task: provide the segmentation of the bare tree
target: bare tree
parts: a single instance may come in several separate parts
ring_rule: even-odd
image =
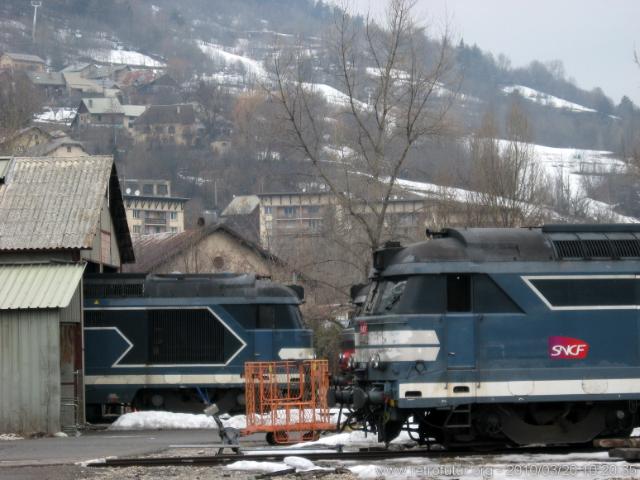
[[[33,115],[41,109],[42,101],[40,94],[35,89],[27,77],[23,72],[9,73],[11,72],[3,72],[0,76],[0,133],[9,134],[29,125],[33,118]]]
[[[539,223],[548,212],[548,192],[545,185],[544,173],[535,158],[528,120],[515,101],[511,106],[506,123],[506,140],[500,140],[498,127],[492,114],[486,115],[479,130],[471,140],[472,171],[471,182],[472,191],[468,195],[469,212],[474,216],[472,224],[489,224],[493,226],[511,227]]]
[[[445,134],[447,124],[447,116],[455,96],[454,92],[445,87],[453,73],[448,32],[436,42],[428,41],[424,29],[416,23],[413,13],[414,0],[389,0],[384,25],[379,26],[369,17],[363,21],[342,10],[335,22],[335,44],[331,46],[335,59],[334,75],[331,81],[339,91],[321,83],[313,69],[305,68],[305,51],[292,55],[279,54],[274,57],[275,97],[281,106],[292,142],[312,164],[322,181],[334,195],[346,221],[360,230],[367,249],[376,250],[389,232],[385,232],[385,219],[389,206],[397,192],[397,182],[408,157],[418,149],[425,140]],[[327,159],[327,148],[349,152],[336,161]]]

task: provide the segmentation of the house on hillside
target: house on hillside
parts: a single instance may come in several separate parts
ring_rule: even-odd
[[[51,142],[54,138],[48,131],[40,127],[32,126],[20,130],[4,140],[0,140],[0,155],[22,155],[29,150],[48,143]]]
[[[26,73],[30,81],[43,95],[44,98],[50,101],[58,99],[64,96],[66,92],[66,82],[62,73],[56,72],[49,72],[31,71]]]
[[[24,154],[33,157],[76,157],[89,155],[89,152],[85,148],[84,144],[65,135],[57,138],[54,138],[50,141],[36,146],[25,151]]]
[[[19,53],[6,52],[0,55],[0,70],[8,70],[13,72],[18,71],[24,71],[45,72],[45,63],[43,59],[35,55]]]
[[[126,266],[124,271],[131,272],[156,273],[167,273],[254,272],[259,275],[269,276],[284,283],[295,283],[300,281],[300,276],[293,271],[280,259],[227,225],[223,224],[203,225],[177,234],[162,234],[134,237],[134,249],[136,253],[136,263]]]
[[[41,433],[50,434],[63,430],[72,431],[84,423],[84,388],[82,334],[83,315],[82,294],[82,280],[85,272],[120,271],[122,264],[135,261],[115,165],[111,156],[81,156],[77,157],[5,157],[0,159],[0,336],[2,343],[0,354],[0,432]]]
[[[120,103],[117,98],[108,97],[110,98],[84,98],[82,99],[75,118],[72,123],[72,129],[80,129],[99,126],[102,127],[106,126],[111,127],[116,126],[120,127],[124,125],[124,111]]]
[[[144,235],[162,233],[182,233],[185,229],[185,206],[189,199],[185,198],[172,196],[171,182],[167,180],[133,179],[126,179],[124,183],[125,193],[124,198],[128,221],[133,235]]]
[[[83,77],[81,72],[67,72],[63,71],[62,74],[65,81],[68,94],[76,97],[92,95],[96,96],[105,95],[104,87],[92,80]]]
[[[91,127],[118,127],[131,128],[136,119],[146,111],[146,106],[130,105],[122,105],[117,98],[109,97],[104,98],[84,98],[82,99],[75,118],[72,123],[72,128],[77,129],[81,129]]]
[[[145,83],[141,83],[136,87],[134,95],[137,102],[150,104],[159,102],[160,101],[167,103],[174,101],[178,98],[181,88],[177,81],[170,75],[165,73],[150,81]]]
[[[133,135],[136,142],[141,143],[148,143],[154,145],[163,145],[170,144],[184,146],[194,146],[200,142],[202,134],[202,127],[197,120],[194,107],[190,104],[179,104],[175,105],[150,105],[144,113],[137,118],[133,124]]]

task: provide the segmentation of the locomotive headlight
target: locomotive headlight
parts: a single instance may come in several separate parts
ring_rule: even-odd
[[[375,355],[371,357],[370,361],[371,367],[375,369],[379,369],[380,367],[380,358],[379,354],[375,354]]]

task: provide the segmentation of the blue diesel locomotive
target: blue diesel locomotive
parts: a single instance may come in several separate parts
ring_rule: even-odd
[[[354,323],[355,355],[350,362],[352,380],[335,387],[336,400],[351,407],[353,417],[377,432],[379,440],[387,442],[396,437],[411,417],[413,434],[423,445],[434,441],[447,445],[507,445],[587,443],[597,437],[628,435],[639,423],[640,377],[640,225],[549,225],[539,228],[505,229],[451,229],[428,233],[429,240],[405,247],[391,243],[375,253],[371,288],[363,308]]]
[[[96,274],[84,279],[85,324],[85,388],[88,419],[94,421],[110,415],[119,414],[126,405],[138,410],[155,409],[174,411],[202,411],[203,403],[215,402],[223,412],[242,408],[244,384],[242,376],[245,361],[261,361],[313,358],[312,331],[304,329],[299,308],[304,293],[300,287],[288,287],[248,274],[172,274],[166,275]]]

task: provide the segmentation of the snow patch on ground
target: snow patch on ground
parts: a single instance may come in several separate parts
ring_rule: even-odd
[[[40,114],[35,115],[34,122],[39,123],[54,123],[69,126],[72,122],[76,115],[78,109],[72,108],[48,108]]]
[[[154,430],[187,429],[217,429],[217,426],[213,418],[203,414],[194,414],[178,413],[159,411],[145,411],[128,413],[121,416],[109,426],[109,430]]]
[[[14,433],[4,433],[0,434],[0,441],[12,441],[23,440],[25,439],[21,436]]]
[[[514,92],[519,92],[520,95],[529,100],[542,105],[555,108],[568,110],[576,112],[589,112],[593,113],[597,111],[587,107],[534,89],[532,88],[520,85],[514,85],[501,88],[505,94],[510,94]]]
[[[112,49],[108,50],[92,50],[85,52],[85,53],[96,61],[103,63],[127,65],[143,67],[158,68],[162,68],[167,67],[165,63],[156,60],[142,53],[134,51],[119,49]]]
[[[296,448],[316,446],[334,447],[339,445],[342,446],[361,446],[384,445],[383,443],[379,443],[377,439],[377,435],[370,432],[356,431],[346,432],[325,436],[316,441],[310,442],[305,442],[285,447],[294,449]],[[415,443],[409,436],[408,432],[403,431],[390,443],[395,444],[400,444]]]
[[[306,472],[318,470],[327,470],[326,468],[318,467],[311,461],[305,458],[296,456],[284,457],[283,462],[270,462],[248,461],[238,461],[226,466],[227,469],[241,471],[246,471],[266,473],[271,473],[294,468],[296,472]]]

